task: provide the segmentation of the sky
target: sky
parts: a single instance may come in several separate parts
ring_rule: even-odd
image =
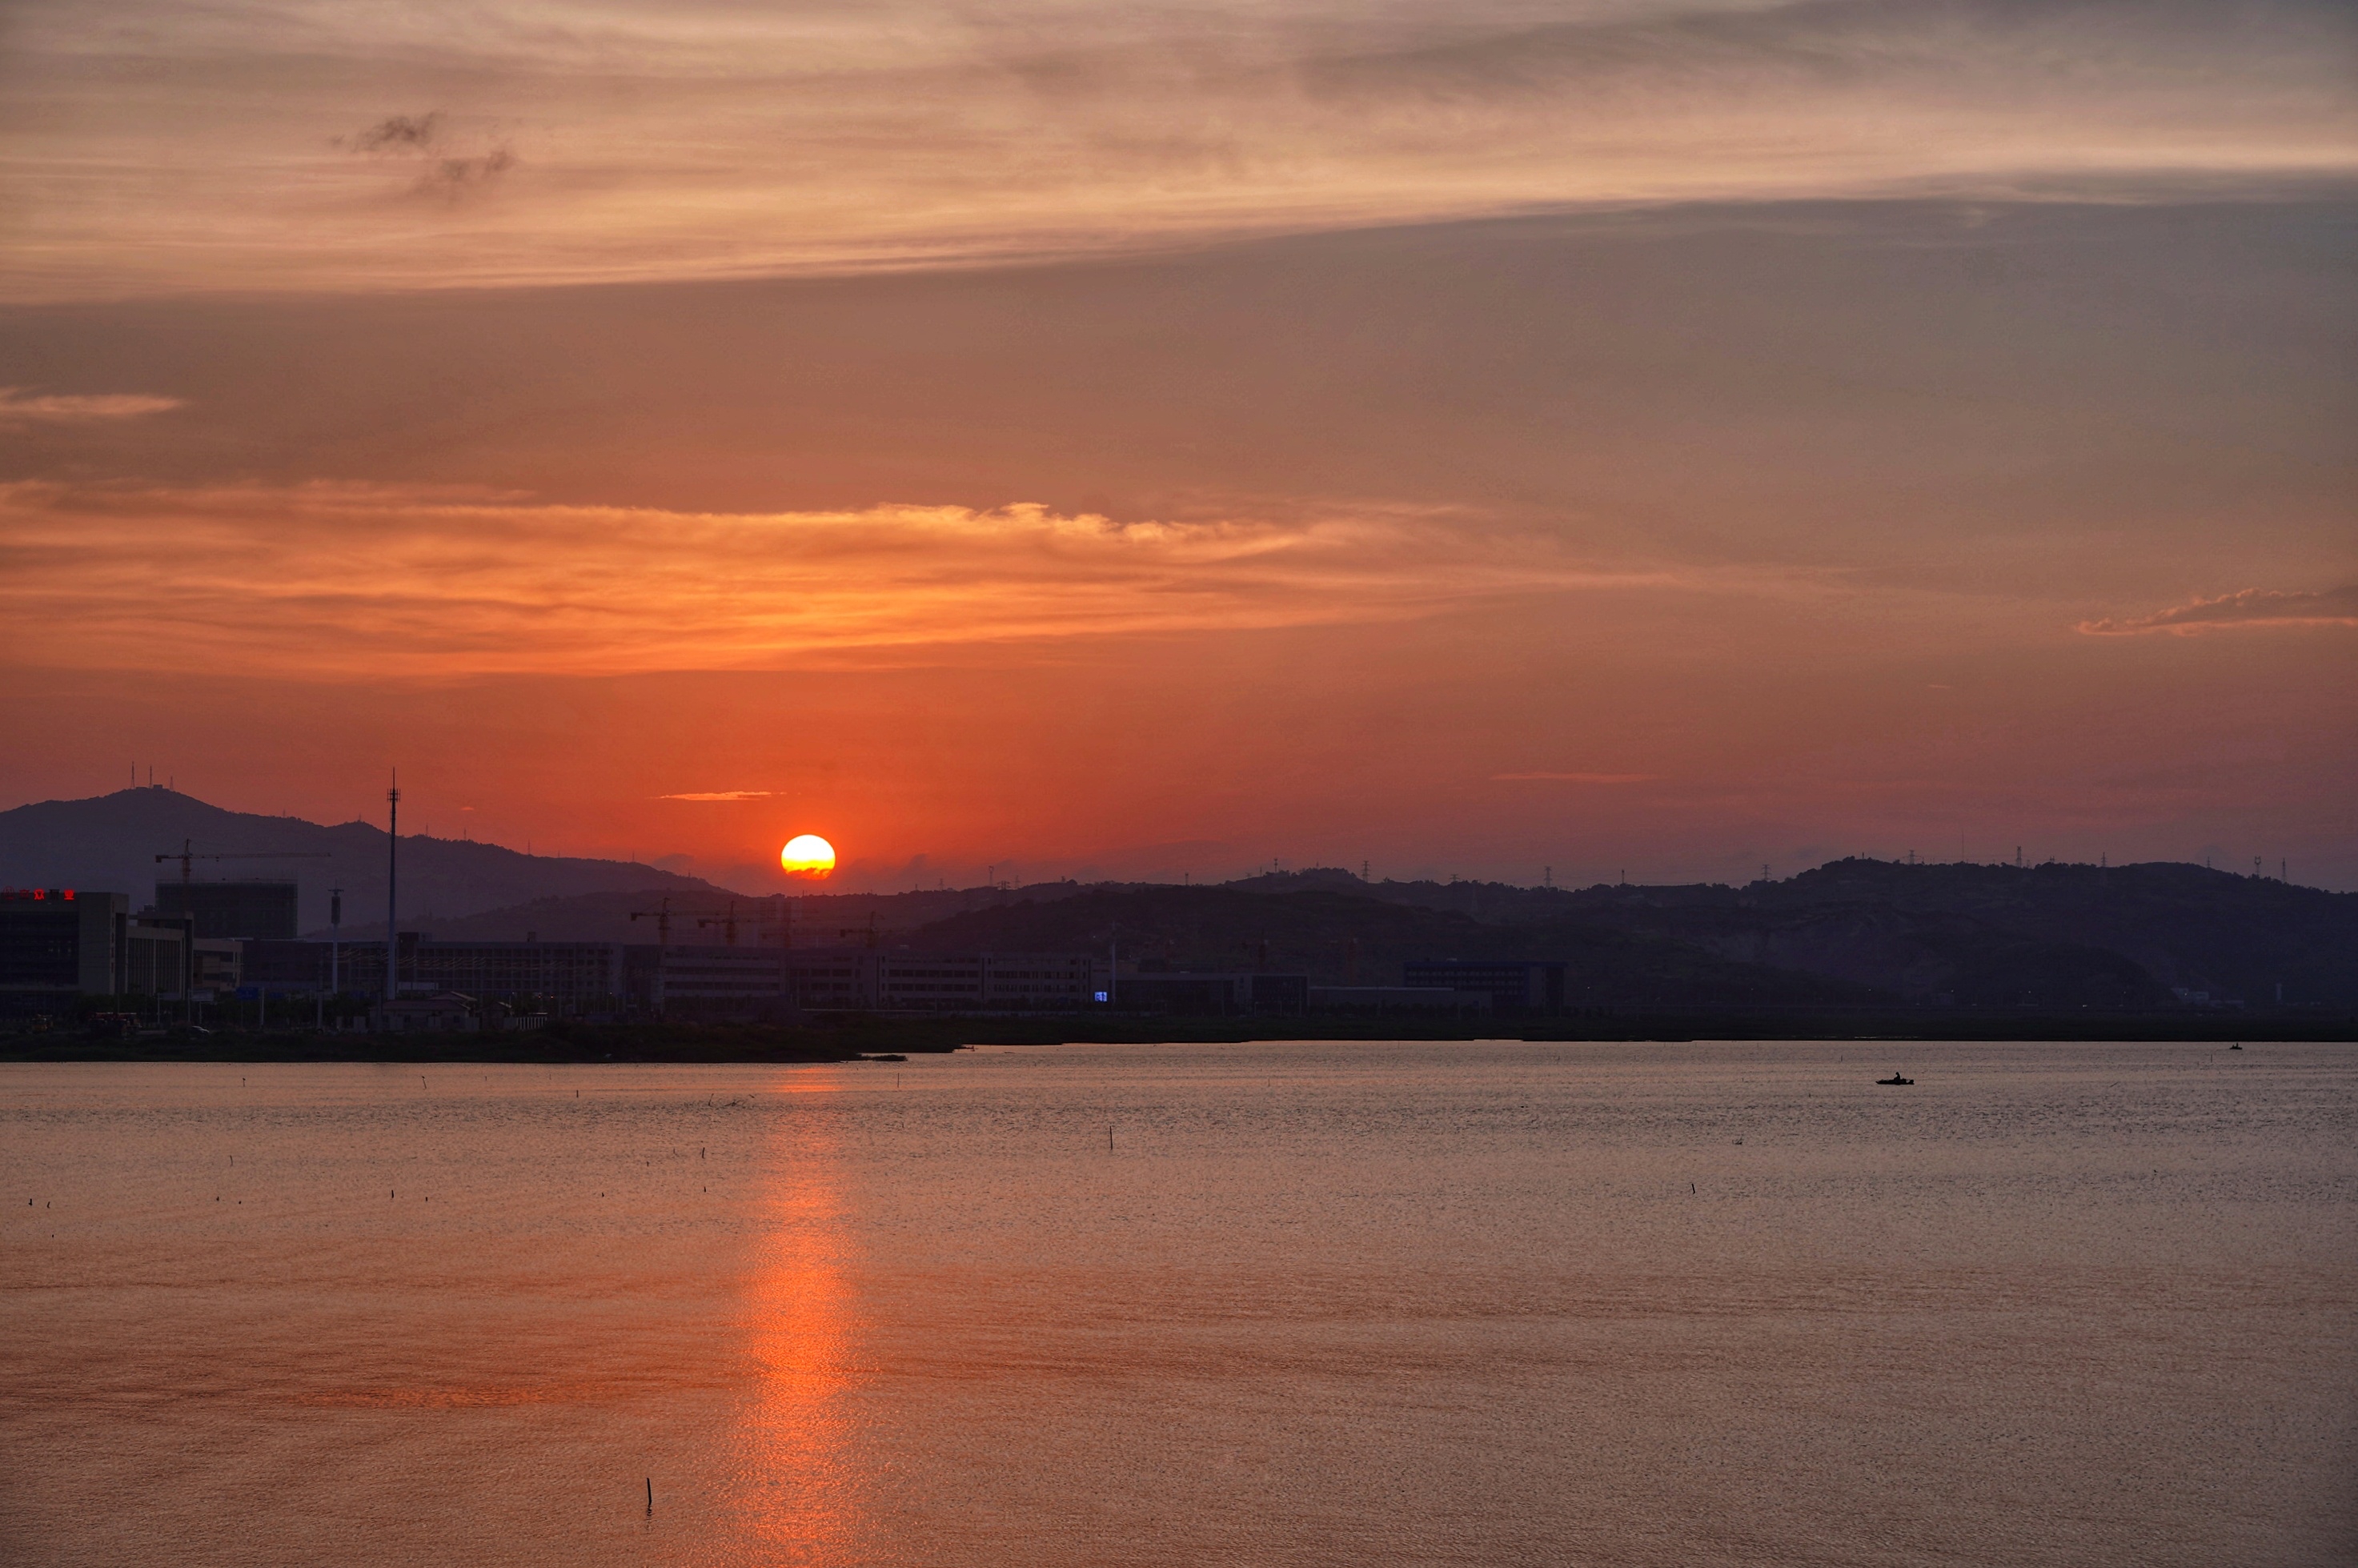
[[[376,813],[397,764],[408,825],[551,852],[631,855],[765,892],[785,837],[825,833],[850,889],[1080,876],[1223,879],[1275,864],[1517,881],[1743,881],[1839,858],[2193,860],[2358,889],[2358,17],[2340,5],[1993,0],[1130,5],[26,3],[0,29],[0,806],[165,780],[220,805],[337,821]]]

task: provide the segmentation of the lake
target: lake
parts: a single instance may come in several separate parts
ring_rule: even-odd
[[[0,1065],[0,1558],[9,1563],[683,1564],[2311,1564],[2358,1560],[2358,1054],[2335,1046],[1498,1043],[998,1047],[896,1065],[749,1067]]]

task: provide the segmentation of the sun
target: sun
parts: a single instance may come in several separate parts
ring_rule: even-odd
[[[784,846],[780,858],[781,866],[788,875],[814,879],[825,879],[835,869],[837,859],[835,849],[826,838],[810,833],[795,837]]]

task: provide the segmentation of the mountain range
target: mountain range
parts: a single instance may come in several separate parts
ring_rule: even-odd
[[[341,887],[347,927],[384,916],[388,849],[386,830],[359,820],[329,827],[296,817],[232,812],[169,789],[149,785],[81,800],[40,802],[0,813],[0,884],[76,887],[128,893],[135,910],[152,901],[156,883],[181,876],[178,857],[185,843],[198,857],[190,870],[199,880],[285,879],[297,883],[299,921],[306,930],[327,925],[330,888]],[[470,915],[543,898],[583,894],[621,888],[713,892],[710,883],[634,862],[529,855],[488,843],[404,834],[400,841],[398,882],[400,918],[406,923]],[[316,859],[202,859],[211,855],[319,856]]]
[[[1408,958],[1549,958],[1568,962],[1572,1001],[1616,1005],[1877,1005],[2138,1009],[2225,1003],[2358,1008],[2358,897],[2184,864],[1911,864],[1855,859],[1750,885],[1525,887],[1492,882],[1369,881],[1335,868],[1269,873],[1217,886],[1082,883],[795,897],[790,918],[796,945],[876,944],[923,950],[1110,950],[1160,968],[1306,969],[1319,984],[1397,984]],[[333,826],[224,811],[175,792],[148,788],[0,812],[0,882],[147,891],[179,868],[153,859],[189,840],[199,853],[308,851],[325,860],[198,862],[207,872],[290,875],[299,883],[305,926],[321,935],[329,886],[344,888],[347,937],[381,935],[386,835],[366,822]],[[668,910],[671,942],[720,944],[734,915],[739,942],[774,941],[774,905],[642,863],[526,855],[485,843],[403,836],[401,925],[446,939],[652,941],[651,911]]]

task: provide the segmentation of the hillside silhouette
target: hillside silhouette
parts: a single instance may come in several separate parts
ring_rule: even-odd
[[[2358,1006],[2358,897],[2187,866],[1913,866],[1849,860],[1777,882],[1550,890],[1487,883],[1365,883],[1347,872],[1288,873],[1216,886],[1065,883],[879,894],[805,894],[793,900],[796,945],[862,944],[871,925],[881,945],[931,950],[1106,950],[1181,969],[1271,968],[1309,972],[1318,983],[1398,984],[1407,958],[1546,958],[1571,964],[1572,995],[1596,1002],[1758,1005],[1881,1001],[1965,1008],[2154,1009],[2229,1000],[2293,1007]],[[717,924],[733,896],[719,890],[654,885],[547,899],[416,925],[448,939],[653,941],[653,925],[627,918],[670,897],[675,943],[719,943]],[[737,896],[741,942],[754,942],[757,900]]]
[[[2225,1002],[2346,1010],[2358,1006],[2358,897],[2185,864],[1909,864],[1852,858],[1781,880],[1744,884],[1599,885],[1575,890],[1487,882],[1369,881],[1334,867],[1267,873],[1217,886],[1053,883],[888,893],[802,893],[793,900],[796,946],[878,943],[926,950],[1107,950],[1174,968],[1307,970],[1319,984],[1397,984],[1407,959],[1514,957],[1566,961],[1573,1000],[1614,1005],[1827,1005],[1875,1001],[1972,1008],[2151,1009]],[[382,935],[385,834],[364,821],[331,826],[223,810],[169,789],[144,788],[0,812],[0,882],[121,889],[144,904],[155,882],[178,871],[151,859],[189,838],[200,851],[324,850],[326,860],[199,862],[200,876],[291,875],[300,886],[305,930],[324,935],[328,887],[346,889],[347,936]],[[671,902],[673,943],[719,945],[733,903],[741,945],[763,940],[762,901],[640,863],[526,855],[489,843],[403,836],[402,925],[446,939],[654,941],[654,922],[629,917]]]
[[[1559,925],[1598,926],[1692,945],[1727,958],[1867,985],[1918,1002],[1967,1006],[2143,1006],[2176,1001],[2179,989],[2223,1000],[2288,1005],[2358,1007],[2358,897],[2182,863],[1920,864],[1850,858],[1787,879],[1746,884],[1599,885],[1574,890],[1477,882],[1368,882],[1336,868],[1263,875],[1229,886],[1271,893],[1313,888],[1464,914],[1481,923],[1533,931]]]
[[[1798,1006],[1883,1001],[1870,987],[1730,960],[1685,943],[1569,923],[1509,927],[1483,924],[1459,912],[1432,910],[1336,892],[1260,892],[1230,887],[1132,886],[1092,889],[1046,902],[1025,901],[953,916],[910,932],[907,945],[921,950],[1109,950],[1173,969],[1307,971],[1316,984],[1399,985],[1403,963],[1412,959],[1541,958],[1568,962],[1568,1005]]]
[[[157,864],[154,854],[178,850],[187,839],[197,852],[323,851],[327,860],[196,861],[199,880],[267,878],[297,882],[300,923],[306,930],[327,925],[330,887],[343,887],[348,932],[373,916],[380,932],[384,904],[387,842],[385,830],[361,820],[329,827],[303,819],[229,811],[172,790],[150,785],[81,800],[41,802],[0,813],[0,884],[70,886],[126,892],[136,909],[149,902],[156,882],[179,876],[178,863]],[[530,855],[487,843],[403,833],[400,846],[399,905],[404,923],[468,915],[541,898],[577,895],[620,888],[676,892],[712,891],[703,881],[630,862]]]

